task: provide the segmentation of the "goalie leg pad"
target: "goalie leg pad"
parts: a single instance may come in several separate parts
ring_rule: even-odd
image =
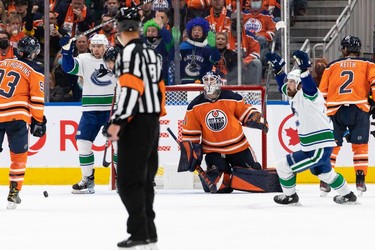
[[[233,167],[231,186],[234,189],[243,191],[263,193],[268,192],[282,192],[282,190],[279,182],[279,178],[275,169],[256,170],[249,168],[237,167]]]
[[[180,172],[188,171],[193,172],[195,171],[196,166],[199,166],[201,164],[203,152],[202,151],[202,146],[199,144],[195,144],[190,141],[182,141],[180,144],[180,149],[181,151],[179,163],[177,171]]]

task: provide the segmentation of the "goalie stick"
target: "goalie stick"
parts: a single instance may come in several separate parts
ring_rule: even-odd
[[[115,21],[118,15],[117,13],[114,17],[90,29],[79,34],[72,38],[72,41],[75,41],[80,38],[84,36],[87,36],[94,32],[95,32],[99,29],[106,25]],[[129,8],[129,12],[130,11],[134,8],[138,8],[145,4],[152,2],[154,0],[145,0],[133,7]]]
[[[196,169],[195,169],[198,173],[198,174],[208,187],[211,193],[216,193],[217,191],[216,185],[210,180],[206,173],[201,167],[202,166],[196,166]],[[170,128],[168,126],[167,130],[180,147],[180,142],[176,136]]]

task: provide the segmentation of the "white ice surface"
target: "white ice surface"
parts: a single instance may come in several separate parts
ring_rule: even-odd
[[[276,250],[311,250],[347,249],[370,250],[375,249],[375,184],[368,185],[368,191],[358,198],[360,205],[338,205],[331,200],[335,192],[331,192],[327,198],[319,197],[318,185],[301,185],[297,187],[302,206],[283,206],[275,204],[272,199],[275,193],[261,194],[238,192],[230,194],[206,194],[199,190],[157,190],[155,201],[156,218],[159,240],[158,245],[161,250]],[[24,186],[20,194],[23,202],[14,210],[6,210],[8,187],[0,185],[0,250],[108,250],[117,249],[116,243],[128,237],[126,230],[126,222],[127,214],[116,192],[109,190],[108,186],[97,186],[95,195],[74,195],[70,193],[70,186]],[[44,189],[48,191],[49,197],[45,198],[43,194]]]

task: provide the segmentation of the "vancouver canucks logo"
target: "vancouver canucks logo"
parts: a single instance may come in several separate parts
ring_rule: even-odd
[[[189,62],[185,68],[185,71],[188,76],[198,76],[200,75],[200,71],[201,67],[196,63],[195,62],[191,62],[190,64]]]
[[[100,64],[100,68],[95,70],[91,76],[91,81],[95,84],[101,86],[106,86],[111,84],[112,83],[111,78],[113,74],[112,72],[105,68],[106,67],[102,64]]]
[[[205,120],[206,124],[209,129],[215,132],[219,132],[221,131],[227,126],[228,120],[226,114],[221,110],[219,110],[215,109],[217,110],[212,110],[207,113]]]

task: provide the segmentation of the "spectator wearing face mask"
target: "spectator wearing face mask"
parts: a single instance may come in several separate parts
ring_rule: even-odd
[[[2,29],[0,29],[0,60],[8,59],[12,59],[16,58],[15,54],[15,49],[11,46],[9,41],[10,37],[9,33]]]
[[[259,0],[251,0],[251,6],[249,14],[244,14],[243,21],[243,25],[248,35],[252,36],[259,42],[261,51],[261,60],[264,66],[266,64],[264,55],[267,53],[275,35],[275,28],[276,24],[273,20],[272,16],[264,12],[262,8],[262,2]]]
[[[173,62],[174,57],[173,49],[173,44],[172,33],[164,27],[162,19],[158,16],[146,22],[143,27],[145,42],[148,46],[155,50],[155,52],[163,58],[162,63],[163,61],[162,72],[162,76],[166,85],[167,85],[168,81],[168,70]]]

